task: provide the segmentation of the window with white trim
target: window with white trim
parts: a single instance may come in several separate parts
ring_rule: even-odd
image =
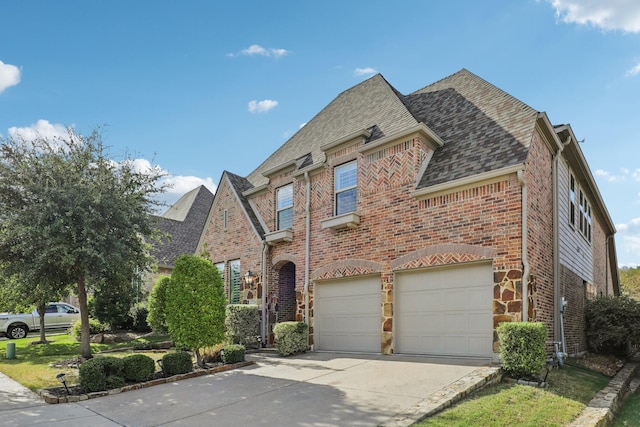
[[[240,304],[241,277],[240,274],[240,260],[229,260],[229,304]]]
[[[579,228],[584,238],[591,242],[591,229],[592,225],[591,214],[591,207],[587,200],[586,196],[581,189],[579,192],[580,199],[579,216]]]
[[[339,215],[356,211],[357,203],[357,160],[335,167],[334,172],[335,211],[335,215]]]
[[[276,194],[277,204],[277,230],[290,229],[293,225],[293,184],[289,184],[277,189]]]

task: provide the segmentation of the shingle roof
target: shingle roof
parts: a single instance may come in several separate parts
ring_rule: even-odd
[[[157,226],[164,235],[159,242],[155,242],[154,247],[151,252],[160,265],[172,267],[177,257],[185,253],[194,254],[212,205],[214,196],[206,187],[201,186],[187,193],[162,216],[156,216]]]
[[[452,75],[406,96],[407,102],[419,121],[423,122],[437,134],[444,142],[444,146],[435,152],[417,188],[422,188],[461,178],[518,164],[525,161],[537,118],[538,112],[505,92],[464,69]]]
[[[227,176],[243,207],[248,216],[250,221],[261,238],[265,235],[265,231],[248,201],[241,193],[254,187],[247,179],[227,171],[222,174]]]
[[[261,173],[307,155],[305,165],[324,162],[324,155],[320,147],[335,140],[363,129],[373,130],[370,141],[402,131],[422,122],[435,132],[444,142],[444,146],[436,151],[416,188],[422,188],[525,162],[538,112],[505,92],[465,69],[454,74],[407,95],[402,95],[379,74],[341,93],[290,139],[268,158],[246,178],[249,183],[257,187],[269,181]]]

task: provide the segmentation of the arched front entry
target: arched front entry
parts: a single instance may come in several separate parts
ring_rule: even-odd
[[[273,326],[277,323],[288,321],[295,321],[297,305],[295,285],[296,281],[296,268],[293,262],[286,260],[282,260],[273,265],[271,277],[266,300],[267,304],[267,317],[268,345],[274,344],[273,330]]]
[[[287,262],[279,269],[277,293],[277,322],[294,321],[296,320],[296,292],[295,288],[296,266],[291,262]]]

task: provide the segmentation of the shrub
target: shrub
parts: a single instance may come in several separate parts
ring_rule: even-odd
[[[545,343],[547,335],[546,329],[543,323],[539,322],[506,322],[499,325],[497,331],[500,342],[500,353],[504,370],[513,378],[529,377],[540,372],[546,362],[546,358]]]
[[[164,374],[169,376],[171,375],[182,374],[190,372],[193,370],[193,364],[191,354],[186,352],[178,351],[179,352],[169,353],[165,354],[162,358],[162,367]]]
[[[169,332],[166,320],[166,290],[170,283],[170,277],[161,275],[155,283],[149,295],[148,302],[148,309],[147,322],[154,332],[164,333]]]
[[[96,334],[104,332],[108,330],[106,325],[102,324],[99,320],[93,318],[89,318],[89,322],[90,334]],[[74,337],[80,338],[81,334],[81,320],[76,320],[69,329],[69,334]]]
[[[137,341],[133,343],[133,350],[149,350],[153,349],[153,345],[151,342],[147,341]]]
[[[111,357],[96,357],[86,361],[80,365],[79,372],[79,378],[80,386],[89,392],[103,391],[112,388],[121,387],[124,383],[124,378],[122,377],[123,363],[122,359]]]
[[[219,271],[210,260],[193,255],[183,254],[177,258],[166,293],[166,318],[171,338],[175,341],[177,348],[186,347],[193,351],[196,357],[196,361],[199,366],[204,366],[201,349],[224,342],[225,338],[224,324],[226,302],[223,281]]]
[[[123,376],[126,381],[140,382],[152,379],[155,372],[155,362],[151,357],[140,354],[135,354],[123,358]]]
[[[251,345],[257,345],[258,342],[260,314],[259,309],[257,305],[241,304],[228,304],[226,308],[225,324],[228,341],[234,344],[241,344],[246,346]]]
[[[132,308],[129,314],[131,318],[132,330],[138,332],[147,332],[151,331],[151,327],[147,324],[148,311],[147,307],[145,303],[136,303]]]
[[[243,362],[245,359],[245,347],[241,345],[235,344],[229,344],[223,348],[222,353],[222,357],[223,363],[228,364]]]
[[[640,303],[626,296],[600,296],[588,301],[585,308],[586,332],[588,347],[592,352],[605,354],[626,355],[630,345],[640,343]]]
[[[300,352],[305,352],[308,348],[308,326],[303,322],[283,322],[275,325],[273,330],[275,338],[275,343],[277,351],[284,356]]]

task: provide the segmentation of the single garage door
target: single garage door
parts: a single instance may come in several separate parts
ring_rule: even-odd
[[[372,352],[379,353],[381,349],[381,284],[379,276],[366,276],[316,283],[314,290],[314,339],[315,347],[320,350],[356,352]]]
[[[493,277],[491,264],[469,264],[471,265],[443,268],[436,268],[397,273],[395,279],[395,305],[394,345],[396,353],[404,353],[453,356],[492,357],[493,326],[492,319]]]

